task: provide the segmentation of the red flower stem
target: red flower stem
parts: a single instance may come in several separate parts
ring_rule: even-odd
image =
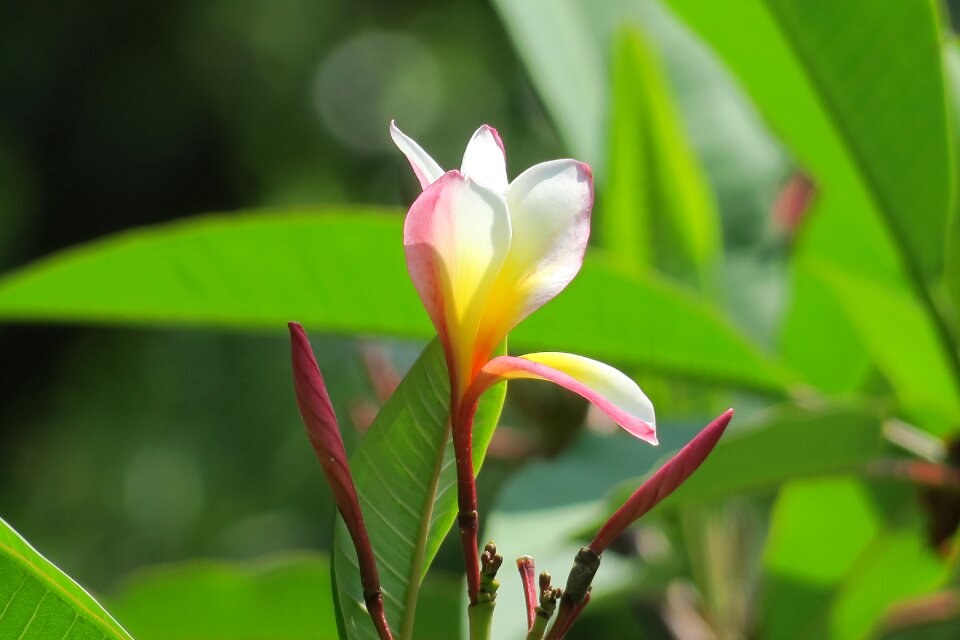
[[[456,407],[455,419],[452,423],[452,432],[457,472],[458,503],[459,511],[457,520],[461,538],[461,542],[464,559],[469,601],[471,605],[476,605],[479,600],[481,574],[480,567],[478,537],[478,520],[476,487],[472,455],[472,428],[477,402],[461,407]]]
[[[590,548],[584,547],[578,551],[561,596],[556,619],[545,640],[558,640],[572,624],[582,607],[591,587],[592,582],[601,562],[600,555]]]
[[[556,628],[556,636],[557,640],[562,640],[577,619],[584,608],[588,603],[590,599],[590,592],[589,590],[579,604],[574,606],[568,615],[563,616],[562,623],[560,615],[551,630],[551,634],[548,638],[553,637],[553,632]]]

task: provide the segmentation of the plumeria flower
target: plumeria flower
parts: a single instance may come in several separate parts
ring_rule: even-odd
[[[504,379],[527,378],[548,380],[586,397],[632,435],[656,445],[655,416],[651,402],[630,378],[608,365],[577,355],[553,352],[493,357],[495,350],[513,327],[561,292],[580,270],[588,241],[593,200],[593,178],[588,164],[565,158],[536,164],[508,182],[503,142],[494,128],[484,125],[475,132],[466,147],[460,170],[445,171],[415,142],[391,123],[391,137],[410,162],[423,191],[410,208],[404,227],[405,254],[410,275],[443,344],[451,379],[452,415],[455,432],[485,390]]]

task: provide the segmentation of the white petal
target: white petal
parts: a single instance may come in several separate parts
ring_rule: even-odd
[[[438,332],[455,369],[455,380],[465,382],[473,374],[476,337],[481,315],[510,244],[510,224],[505,202],[502,195],[463,177],[458,171],[450,171],[426,189],[412,205],[404,223],[404,243],[408,269],[415,286]]]
[[[422,148],[419,144],[399,130],[394,121],[391,121],[390,128],[391,137],[397,146],[405,155],[421,185],[422,189],[426,189],[429,185],[439,179],[445,173],[442,169]]]
[[[497,345],[511,328],[563,290],[580,270],[588,242],[593,201],[593,181],[589,166],[573,160],[557,160],[536,165],[518,176],[508,187],[505,194],[511,218],[512,236],[510,251],[494,289],[483,323],[481,342],[489,347]]]
[[[497,130],[485,124],[474,133],[465,150],[461,167],[461,172],[466,176],[500,193],[504,192],[508,185],[506,169],[505,151]]]
[[[485,365],[475,387],[471,387],[469,394],[478,396],[488,387],[502,379],[530,378],[551,381],[581,395],[602,410],[629,433],[652,444],[657,444],[654,406],[636,383],[621,372],[603,363],[574,354],[554,352],[528,354],[520,357],[503,356],[495,358]]]

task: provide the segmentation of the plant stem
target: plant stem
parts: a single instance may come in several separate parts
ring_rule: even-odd
[[[490,640],[491,637],[493,614],[495,606],[495,601],[488,601],[475,604],[471,604],[468,608],[469,630],[469,636],[470,640]]]
[[[477,405],[474,401],[464,411],[458,407],[452,425],[452,433],[457,471],[458,505],[459,509],[458,522],[464,559],[470,607],[477,606],[480,588],[480,563],[479,558],[477,496],[472,457],[472,427]]]
[[[548,625],[549,619],[541,616],[536,616],[533,626],[530,629],[526,637],[526,640],[543,640]]]

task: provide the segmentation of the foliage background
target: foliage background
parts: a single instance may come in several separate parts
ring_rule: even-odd
[[[880,443],[881,423],[900,417],[941,438],[956,432],[956,388],[925,375],[923,337],[896,333],[912,322],[923,296],[907,292],[898,273],[887,279],[884,251],[868,243],[882,225],[862,204],[860,176],[810,175],[818,190],[811,207],[790,207],[783,190],[805,185],[803,176],[846,165],[829,165],[834,141],[790,129],[793,89],[763,92],[763,74],[738,65],[734,41],[758,34],[749,30],[757,3],[600,2],[586,21],[583,2],[543,2],[527,23],[518,2],[38,2],[0,7],[0,267],[12,271],[50,253],[118,231],[213,212],[351,203],[403,208],[417,194],[407,168],[385,133],[393,117],[445,166],[456,166],[464,142],[481,121],[501,131],[512,175],[537,161],[572,154],[599,169],[595,239],[603,261],[641,281],[677,288],[704,302],[778,367],[783,383],[745,384],[690,365],[711,355],[692,351],[682,339],[649,347],[679,354],[670,361],[618,362],[636,375],[658,408],[665,451],[631,448],[560,391],[518,383],[511,392],[503,422],[509,427],[482,479],[483,503],[498,507],[489,520],[498,540],[517,540],[513,554],[532,553],[563,575],[578,518],[598,517],[607,495],[618,482],[637,477],[727,404],[739,408],[737,421],[772,434],[626,543],[619,569],[611,561],[609,594],[598,593],[581,637],[862,637],[889,627],[890,603],[940,593],[957,613],[953,566],[926,542],[930,512],[947,521],[957,502],[932,502],[909,479],[864,481],[864,459],[908,458],[899,448]],[[0,514],[68,574],[105,596],[105,603],[138,637],[176,637],[176,630],[151,628],[149,597],[129,585],[153,579],[194,630],[213,608],[190,610],[187,603],[258,601],[256,588],[237,583],[302,564],[285,554],[330,549],[332,505],[293,405],[285,336],[258,323],[128,323],[121,313],[92,324],[40,323],[34,317],[2,325],[0,343]],[[314,345],[343,423],[363,423],[380,401],[362,356],[385,355],[402,371],[424,342],[370,339],[346,328],[315,336]],[[855,278],[830,277],[830,296],[803,270],[815,250],[804,221],[797,229],[783,216],[806,214],[820,220],[845,206],[863,215],[824,225]],[[178,585],[169,575],[196,565],[141,569],[203,557],[220,560],[228,588]],[[808,436],[828,443],[809,458],[823,462],[825,449],[840,460],[771,480]],[[441,601],[459,569],[456,550],[442,551],[430,587]],[[875,102],[864,102],[865,121],[902,129],[906,137],[936,118],[916,98],[917,121],[869,120]],[[917,27],[910,22],[888,46],[863,51],[909,61]],[[941,263],[922,275],[948,324],[952,321]],[[288,589],[285,617],[316,606],[315,588]],[[631,353],[642,353],[648,336],[615,317]],[[853,49],[873,24],[855,15],[842,34]],[[371,251],[362,277],[404,269]],[[553,28],[569,37],[564,55],[543,56]],[[304,623],[314,638],[328,632],[323,610]],[[423,606],[419,615],[435,629],[443,605]],[[357,274],[346,264],[329,279],[348,282]],[[953,48],[946,19],[936,47]],[[310,299],[309,306],[350,305],[346,300]],[[873,344],[905,341],[906,355]],[[256,254],[268,279],[273,257]]]

